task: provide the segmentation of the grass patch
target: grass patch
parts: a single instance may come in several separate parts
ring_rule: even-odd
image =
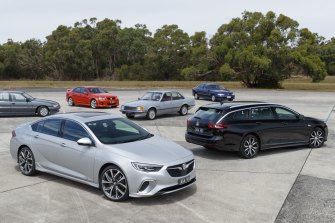
[[[76,86],[87,85],[99,86],[107,88],[125,88],[123,89],[140,88],[150,89],[153,88],[163,88],[167,89],[174,88],[178,89],[181,88],[186,88],[190,89],[202,82],[200,81],[47,81],[17,80],[13,81],[0,81],[0,89],[9,89],[32,88],[71,88]],[[318,83],[313,83],[310,78],[304,77],[297,77],[286,80],[282,82],[283,90],[298,90],[321,91],[335,91],[335,76],[328,76],[322,81]],[[229,82],[217,82],[223,84],[226,88],[233,89],[246,89],[240,82],[236,81]]]

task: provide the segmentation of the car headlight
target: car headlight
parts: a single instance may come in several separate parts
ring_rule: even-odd
[[[124,110],[125,108],[125,106],[123,104],[121,107],[121,110]]]
[[[160,165],[152,164],[147,164],[141,163],[133,162],[131,163],[134,168],[139,171],[148,172],[157,172],[164,166]]]
[[[138,106],[137,109],[137,111],[142,111],[143,112],[144,111],[144,107],[142,106]]]
[[[102,101],[106,100],[106,98],[104,97],[99,97],[98,99]]]
[[[55,108],[59,106],[57,104],[53,104],[55,105],[53,105],[51,106]]]
[[[217,95],[219,96],[225,96],[225,94],[221,94],[223,93],[219,94]]]

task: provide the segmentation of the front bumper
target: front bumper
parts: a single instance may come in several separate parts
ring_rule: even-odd
[[[52,106],[47,108],[49,108],[49,112],[50,116],[52,114],[58,113],[59,112],[61,107],[60,106],[54,107]]]
[[[219,99],[234,100],[235,99],[235,95],[216,95],[216,98]]]
[[[168,173],[167,168],[169,166],[175,165],[176,162],[166,165],[159,171],[157,172],[146,172],[138,171],[134,169],[135,172],[131,173],[131,177],[128,176],[129,188],[129,197],[147,197],[155,195],[171,193],[177,191],[184,189],[193,185],[196,181],[195,167],[195,163],[192,171],[185,175],[178,177],[173,177]],[[189,178],[189,181],[179,185],[179,179]],[[184,163],[190,161],[189,157],[188,159],[178,160],[177,164]],[[142,187],[145,183],[148,186]]]
[[[131,114],[138,117],[142,117],[146,116],[147,112],[148,111],[144,111],[130,110],[122,110],[121,108],[120,112],[123,114]]]
[[[100,107],[115,107],[119,106],[119,100],[117,97],[116,99],[110,100],[97,100],[97,106]]]
[[[208,146],[214,147],[217,146],[221,141],[222,143],[223,137],[220,136],[206,137],[205,136],[203,137],[187,132],[185,134],[185,140],[190,143],[197,144],[195,145]]]

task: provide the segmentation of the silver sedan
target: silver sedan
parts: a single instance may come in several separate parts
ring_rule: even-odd
[[[13,131],[10,146],[10,151],[13,158],[18,164],[22,174],[29,176],[34,174],[38,171],[46,172],[90,185],[101,189],[107,198],[114,201],[120,201],[132,197],[142,197],[168,193],[183,189],[193,184],[196,180],[195,171],[195,162],[192,152],[171,141],[149,133],[148,131],[127,119],[106,113],[92,112],[76,113],[60,114],[20,126]]]

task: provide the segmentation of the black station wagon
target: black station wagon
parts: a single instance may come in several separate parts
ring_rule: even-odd
[[[185,135],[186,141],[209,148],[230,151],[238,151],[243,158],[252,158],[256,156],[260,150],[272,148],[293,146],[306,145],[315,148],[321,147],[327,139],[328,131],[327,126],[325,122],[314,118],[304,116],[282,105],[263,103],[244,104],[232,103],[216,103],[200,107],[194,115],[188,119],[187,126],[187,130]]]

